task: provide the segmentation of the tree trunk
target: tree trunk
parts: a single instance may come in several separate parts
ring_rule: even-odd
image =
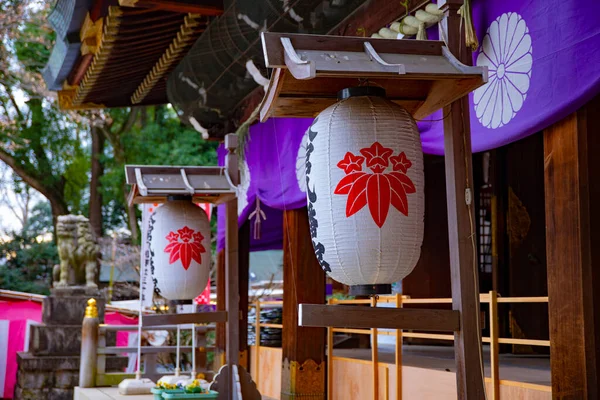
[[[91,172],[89,208],[89,218],[90,224],[94,233],[99,239],[103,234],[103,229],[102,206],[103,201],[100,189],[100,179],[104,171],[103,164],[101,158],[103,154],[105,139],[104,137],[97,127],[91,126],[92,147]]]
[[[139,233],[139,229],[137,219],[136,211],[134,205],[128,205],[128,188],[125,182],[123,182],[123,191],[126,208],[128,219],[128,223],[131,233],[131,237],[132,243],[136,244],[140,244]]]
[[[54,240],[56,241],[57,234],[56,229],[57,219],[59,215],[64,215],[69,214],[68,207],[63,199],[56,198],[47,196],[48,200],[50,201],[52,213],[52,217],[54,234]]]

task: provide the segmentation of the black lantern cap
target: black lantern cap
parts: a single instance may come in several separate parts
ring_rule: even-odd
[[[338,101],[348,99],[346,98],[361,96],[370,96],[385,97],[386,93],[385,89],[380,87],[374,86],[359,86],[357,87],[345,88],[338,92],[337,97],[338,97]]]
[[[373,285],[354,285],[350,286],[349,291],[350,296],[360,296],[381,295],[392,294],[392,289],[391,284],[375,284]]]
[[[171,195],[167,196],[167,201],[181,201],[183,200],[192,201],[192,196],[188,195]]]

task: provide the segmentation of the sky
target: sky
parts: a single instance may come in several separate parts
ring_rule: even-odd
[[[22,227],[20,222],[13,213],[8,206],[4,205],[5,204],[0,204],[0,235],[1,235],[8,231],[9,232],[14,230],[18,230]]]

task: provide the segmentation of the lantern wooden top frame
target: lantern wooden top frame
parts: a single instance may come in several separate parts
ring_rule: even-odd
[[[388,99],[402,106],[418,120],[462,97],[487,82],[487,67],[468,66],[459,62],[441,41],[375,39],[371,38],[331,36],[264,32],[261,36],[266,66],[274,69],[260,111],[261,122],[271,117],[314,117],[320,112],[337,101],[337,93],[344,88],[358,86],[368,80],[370,85],[384,87]]]
[[[127,184],[133,185],[128,200],[130,204],[155,203],[164,203],[169,195],[191,195],[195,203],[207,203],[220,204],[235,198],[236,192],[225,167],[200,167],[178,166],[155,166],[127,165],[125,168]]]

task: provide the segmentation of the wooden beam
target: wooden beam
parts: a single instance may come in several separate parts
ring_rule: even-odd
[[[483,379],[483,365],[481,345],[479,291],[476,254],[475,205],[473,201],[474,188],[473,183],[469,104],[468,95],[443,108],[444,122],[444,141],[450,260],[453,309],[460,312],[460,331],[456,332],[454,342],[458,400],[485,400],[485,391]],[[448,41],[448,49],[463,63],[469,65],[473,62],[465,44],[463,32],[461,28],[462,21],[458,11],[463,4],[462,0],[443,0],[437,4],[447,14],[440,24],[440,30],[444,30]]]
[[[227,375],[227,400],[234,400],[236,397],[234,393],[238,392],[232,379],[234,375],[233,366],[237,366],[239,361],[240,310],[239,285],[238,267],[239,263],[238,256],[238,200],[235,198],[226,203],[225,261],[226,293],[226,310],[232,317],[228,319],[226,327],[226,354],[225,356],[229,371]],[[225,164],[227,168],[225,173],[229,174],[233,185],[239,185],[239,168],[238,159],[236,152],[238,145],[237,135],[233,134],[228,134],[225,138],[225,147],[229,153],[226,156]],[[247,331],[243,333],[247,336]]]
[[[554,399],[599,399],[600,367],[600,274],[600,211],[597,205],[600,201],[600,181],[597,176],[600,166],[600,137],[598,133],[600,126],[600,96],[587,105],[544,131],[544,172],[546,215],[546,234],[549,311],[552,395]]]
[[[451,310],[417,309],[371,308],[357,306],[300,304],[299,309],[299,321],[301,326],[364,328],[393,329],[407,329],[433,331],[454,332],[460,330],[459,319],[459,312]]]
[[[126,7],[151,8],[157,10],[181,13],[191,13],[200,14],[208,16],[217,16],[223,13],[223,0],[204,0],[200,1],[194,0],[119,0],[119,6]]]
[[[226,281],[225,276],[225,250],[221,249],[217,255],[217,269],[216,286],[217,306],[216,304],[217,311],[226,311],[226,300],[225,285]],[[225,322],[216,324],[215,345],[216,348],[215,353],[214,369],[218,370],[221,366],[225,364],[226,330]]]
[[[312,303],[318,306],[325,304],[325,275],[316,258],[311,240],[307,208],[284,211],[284,280],[283,303],[282,357],[283,363],[281,389],[281,400],[289,400],[301,398],[325,399],[325,354],[326,332],[325,328],[307,327],[301,327],[298,323],[298,303]]]
[[[248,313],[249,301],[248,297],[249,285],[250,251],[250,221],[248,220],[239,228],[238,243],[238,259],[239,267],[238,272],[239,276],[240,320],[239,350],[240,354],[240,364],[249,372],[248,357],[249,350],[248,345]]]
[[[143,327],[152,326],[158,326],[171,325],[195,323],[196,324],[226,322],[227,320],[227,312],[223,311],[218,311],[214,312],[187,313],[183,314],[164,314],[143,316],[142,323]]]

